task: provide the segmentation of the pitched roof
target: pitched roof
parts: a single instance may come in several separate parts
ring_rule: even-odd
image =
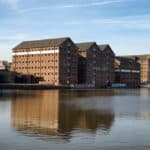
[[[99,49],[102,51],[105,51],[108,47],[111,52],[111,54],[112,52],[115,57],[115,54],[113,50],[111,48],[109,44],[101,44],[103,45],[99,45]]]
[[[103,45],[99,45],[99,48],[103,51],[110,45],[108,44],[101,44]]]
[[[114,58],[116,58],[116,59],[122,62],[136,62],[136,60],[131,58],[123,57],[118,56]]]
[[[79,51],[85,51],[89,49],[92,45],[97,44],[94,42],[86,42],[82,43],[76,43],[76,44],[79,49]]]
[[[20,49],[35,48],[39,48],[53,46],[59,46],[64,42],[69,39],[71,38],[67,37],[64,37],[66,38],[62,38],[50,39],[39,40],[29,41],[24,41],[20,43],[20,44],[13,48],[13,50]]]

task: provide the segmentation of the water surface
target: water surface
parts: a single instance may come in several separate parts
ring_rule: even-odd
[[[131,89],[126,90],[78,90],[74,91],[66,90],[58,91],[60,90],[34,91],[0,91],[0,150],[45,150],[49,149],[62,150],[89,150],[93,149],[114,150],[150,150],[150,89]]]

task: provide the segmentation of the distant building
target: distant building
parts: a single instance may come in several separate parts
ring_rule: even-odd
[[[11,65],[12,64],[7,61],[0,61],[0,83],[14,83],[15,79],[15,74],[14,74],[11,72],[10,71]]]
[[[7,61],[0,61],[0,70],[10,70],[11,66],[11,65],[12,64]]]
[[[129,87],[138,87],[140,84],[140,65],[136,60],[129,58],[120,57],[116,57],[115,60],[115,71],[116,77],[115,82],[118,83],[123,83],[127,85]]]
[[[99,48],[97,44],[94,42],[87,42],[85,43],[78,43],[76,44],[79,49],[79,56],[78,65],[79,63],[78,70],[78,76],[79,84],[84,84],[96,86],[102,86],[103,81],[102,74],[102,69],[101,69],[103,65],[102,56],[102,52]]]
[[[26,41],[21,43],[14,48],[13,49],[13,54],[12,52],[13,58],[13,65],[12,67],[14,72],[20,73],[23,74],[32,75],[35,77],[41,78],[41,79],[40,83],[45,84],[60,85],[73,84],[77,84],[78,80],[77,72],[78,70],[78,65],[77,67],[78,61],[78,49],[71,39],[69,38],[58,38],[56,39],[37,40],[35,41]]]
[[[111,48],[108,44],[104,44],[106,45],[99,45],[99,47],[102,52],[103,58],[102,56],[103,61],[102,70],[103,75],[102,76],[103,80],[106,84],[106,82],[114,83],[115,79],[115,66],[114,68],[115,60],[115,54]]]
[[[150,55],[129,55],[124,57],[134,58],[138,58],[138,62],[140,63],[141,67],[141,83],[150,83]]]

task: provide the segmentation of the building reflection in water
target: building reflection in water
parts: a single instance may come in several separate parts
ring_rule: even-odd
[[[150,94],[150,89],[149,88],[145,89],[147,88],[144,88],[140,90],[140,95],[143,96],[148,96],[149,98]]]
[[[71,132],[76,129],[81,130],[87,130],[93,133],[99,130],[105,132],[105,134],[109,132],[114,121],[114,114],[111,109],[107,110],[103,109],[104,110],[92,109],[82,109],[82,107],[78,107],[73,104],[68,106],[68,100],[70,104],[73,101],[79,102],[81,97],[84,97],[82,92],[82,96],[76,92],[71,93],[73,94],[68,94],[68,92],[58,91],[60,90],[52,91],[42,91],[38,92],[37,90],[34,94],[28,93],[31,91],[27,91],[29,96],[27,98],[25,93],[23,96],[16,94],[13,98],[11,105],[11,122],[13,127],[17,129],[17,130],[26,134],[38,134],[50,136],[54,136],[53,135],[66,138],[70,138]],[[84,92],[85,96],[86,98],[86,92]],[[88,93],[89,100],[90,98]]]

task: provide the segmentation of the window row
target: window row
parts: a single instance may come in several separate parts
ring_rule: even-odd
[[[34,73],[35,76],[41,76],[46,75],[50,75],[55,76],[53,75],[58,75],[58,72],[52,73],[54,72],[49,73],[51,72],[47,73]]]
[[[44,61],[43,60],[39,61],[41,60],[33,61],[17,61],[14,63],[19,64],[32,63],[45,63],[49,62],[47,63],[54,62],[58,62],[58,60],[56,59],[52,60],[48,60]]]
[[[48,80],[46,81],[53,83],[51,84],[58,83],[58,80]]]
[[[40,67],[14,67],[14,69],[58,69],[58,66],[42,66]]]

